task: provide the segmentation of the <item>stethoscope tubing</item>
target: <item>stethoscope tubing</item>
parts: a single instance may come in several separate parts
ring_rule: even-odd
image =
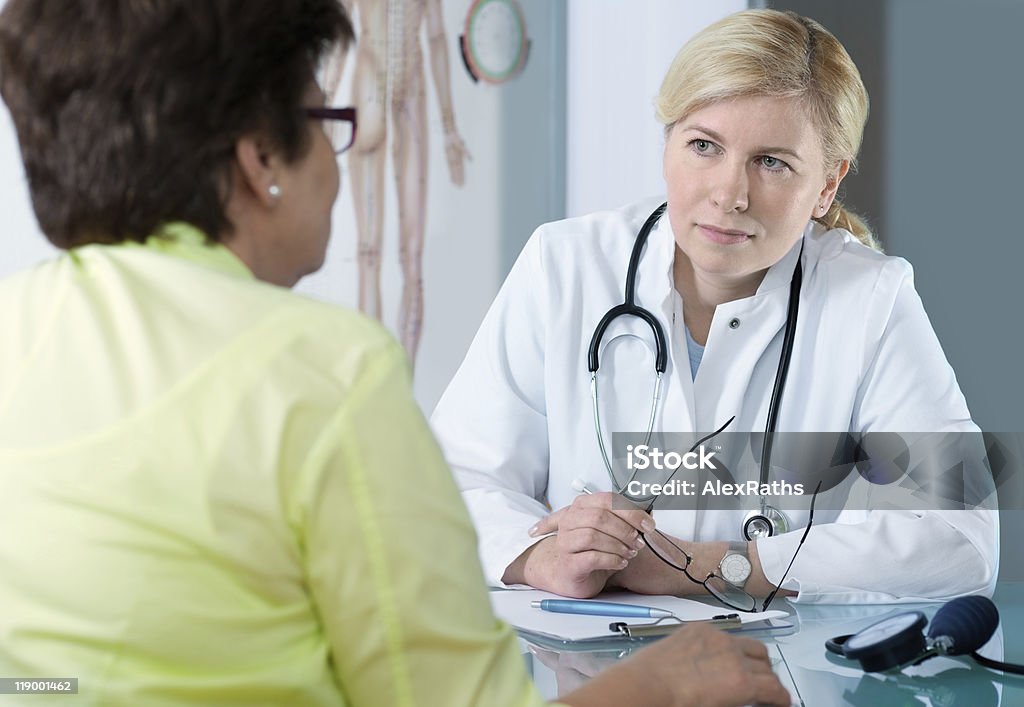
[[[647,218],[635,239],[627,269],[623,303],[610,308],[599,322],[592,336],[588,351],[588,370],[591,375],[591,391],[596,434],[603,461],[615,493],[622,493],[632,479],[620,486],[617,482],[603,438],[599,411],[597,373],[600,367],[599,358],[600,344],[607,329],[614,320],[622,316],[635,316],[647,323],[655,338],[655,363],[656,379],[645,439],[649,442],[653,432],[663,376],[667,367],[668,347],[664,329],[656,317],[648,310],[635,303],[636,279],[642,254],[650,233],[663,215],[667,207],[667,201],[656,208]],[[770,473],[770,462],[779,413],[791,361],[799,310],[799,302],[802,285],[802,266],[803,242],[791,280],[782,349],[767,415],[760,467],[760,486],[766,484]],[[766,497],[761,495],[760,504],[762,515],[768,509]]]
[[[655,370],[662,375],[667,367],[668,350],[665,332],[657,318],[648,310],[635,304],[635,282],[642,252],[650,232],[667,208],[667,201],[658,207],[647,219],[636,237],[628,266],[623,303],[612,308],[602,317],[593,334],[588,352],[588,371],[595,374],[599,368],[599,353],[600,343],[606,330],[613,320],[621,316],[636,316],[646,322],[654,334],[656,347]]]

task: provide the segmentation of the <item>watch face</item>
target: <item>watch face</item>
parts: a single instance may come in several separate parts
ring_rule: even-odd
[[[751,572],[751,564],[747,558],[741,554],[727,554],[720,564],[720,570],[724,579],[734,585],[742,585],[747,579]]]
[[[517,7],[509,0],[484,0],[477,5],[468,22],[468,49],[474,69],[484,80],[499,81],[507,79],[517,71],[522,62],[525,43],[524,39],[525,29]]]

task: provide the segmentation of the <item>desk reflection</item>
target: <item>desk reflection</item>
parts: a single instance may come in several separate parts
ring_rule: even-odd
[[[788,635],[761,634],[754,636],[767,645],[775,672],[790,692],[794,705],[869,707],[884,706],[987,707],[1024,705],[1024,678],[984,668],[967,657],[936,657],[897,673],[864,673],[857,663],[826,652],[824,644],[829,637],[857,631],[883,618],[912,610],[922,610],[930,620],[942,604],[851,606],[789,605],[792,615],[786,619],[798,628]],[[571,691],[605,668],[643,648],[649,641],[617,642],[596,650],[573,650],[569,647],[531,644],[523,640],[523,650],[534,678],[544,695],[552,699]],[[994,637],[978,652],[990,658],[1024,664],[1024,583],[1005,583],[998,586],[994,599],[1000,611],[1000,625]]]

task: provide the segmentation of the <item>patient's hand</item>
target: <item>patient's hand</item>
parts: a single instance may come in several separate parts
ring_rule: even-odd
[[[791,705],[790,695],[773,672],[766,647],[762,644],[749,638],[731,636],[707,625],[691,625],[682,628],[640,651],[630,658],[608,668],[570,694],[562,697],[559,701],[569,705],[617,704],[665,704],[680,707],[734,707],[738,705],[761,704],[782,706]]]
[[[556,678],[557,694],[564,695],[577,689],[593,677],[616,664],[624,654],[631,652],[630,648],[619,650],[599,652],[565,651],[557,651],[530,645],[529,650],[541,664],[552,670]]]

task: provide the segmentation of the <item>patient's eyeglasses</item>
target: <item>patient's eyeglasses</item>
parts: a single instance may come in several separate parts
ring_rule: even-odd
[[[337,156],[341,154],[351,147],[355,140],[357,123],[357,112],[355,107],[338,108],[330,107],[308,107],[303,109],[308,118],[324,121],[324,130]]]
[[[660,531],[654,531],[657,536],[656,541],[660,548],[656,548],[649,537],[642,533],[640,535],[656,557],[669,566],[681,572],[691,581],[702,586],[718,601],[735,610],[745,612],[765,611],[781,588],[807,536],[813,521],[814,505],[821,484],[820,480],[811,499],[807,524],[794,555],[781,579],[759,608],[756,598],[737,586],[729,582],[714,572],[709,573],[703,580],[696,579],[688,570],[693,561],[693,557]]]

